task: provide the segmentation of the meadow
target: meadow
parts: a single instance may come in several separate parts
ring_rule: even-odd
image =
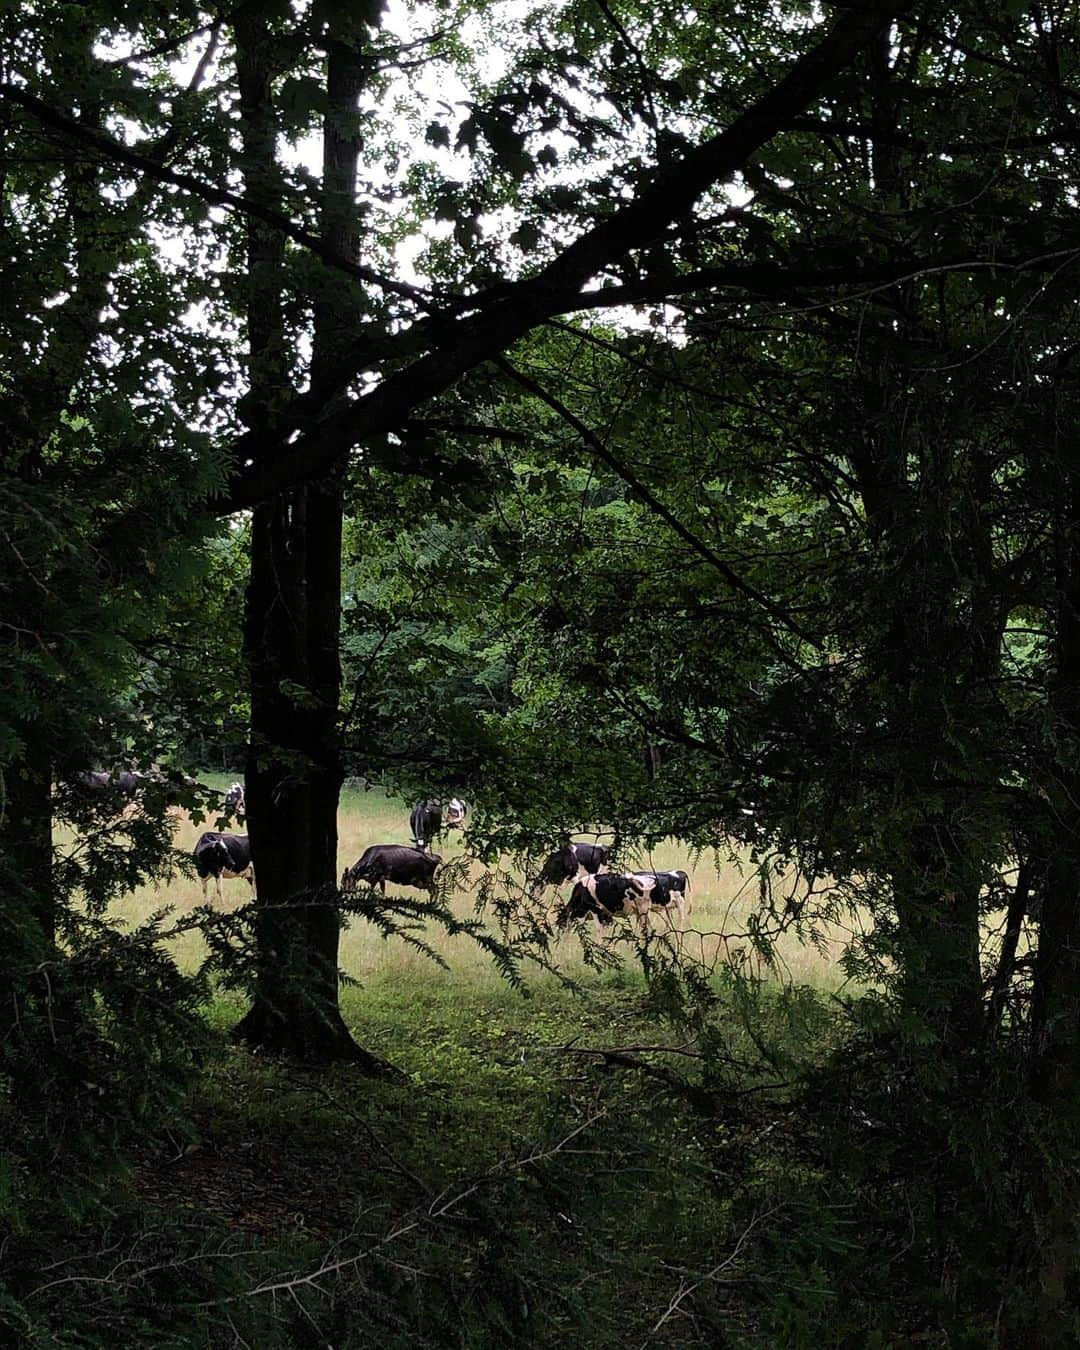
[[[743,961],[752,951],[747,934],[760,897],[760,873],[747,855],[709,853],[692,857],[678,841],[669,840],[651,852],[635,855],[632,865],[653,869],[682,868],[691,875],[691,910],[681,944],[683,956],[711,973],[732,960]],[[423,937],[447,964],[444,970],[399,937],[385,937],[369,924],[354,919],[341,936],[340,965],[347,976],[365,986],[420,980],[491,989],[503,983],[488,957],[466,937],[449,937],[439,925],[430,925]],[[338,875],[372,843],[410,843],[409,804],[378,790],[344,789],[339,816]],[[851,933],[834,924],[811,945],[790,930],[772,947],[778,978],[826,990],[838,990],[845,982],[837,960]],[[201,882],[178,871],[168,886],[144,886],[133,891],[113,908],[113,915],[133,924],[167,903],[181,916],[202,904]],[[469,865],[465,882],[450,893],[450,906],[460,919],[472,917],[485,868],[475,861]],[[573,932],[563,937],[554,952],[557,969],[576,979],[587,974],[580,941]],[[178,819],[173,841],[177,850],[189,855],[199,834],[215,822],[194,823],[183,813]],[[196,933],[179,938],[176,954],[181,967],[193,969],[206,951]],[[785,899],[805,894],[801,879],[782,873],[770,877],[776,905],[782,907]],[[434,847],[447,864],[460,858],[467,847],[461,831],[441,835]],[[248,903],[248,884],[232,879],[222,883],[226,910]],[[501,858],[498,869],[523,883],[522,873],[514,860]],[[555,983],[553,975],[525,968],[524,975],[533,984]],[[224,790],[228,781],[225,776],[208,774],[200,780]],[[416,898],[422,893],[391,885],[388,890]],[[556,893],[550,887],[543,898],[548,906],[556,904]],[[659,933],[665,931],[664,920],[654,918],[652,928]],[[626,939],[629,926],[620,921],[617,931]],[[207,892],[210,903],[217,904],[212,881]],[[625,940],[616,940],[617,949],[630,946]],[[580,832],[576,838],[599,838]]]

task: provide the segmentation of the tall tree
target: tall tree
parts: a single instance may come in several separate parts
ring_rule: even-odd
[[[278,494],[255,507],[245,625],[252,694],[251,740],[247,766],[248,810],[254,851],[259,860],[260,952],[255,1004],[236,1030],[247,1043],[315,1059],[347,1057],[376,1068],[376,1062],[352,1041],[338,1011],[337,813],[342,772],[336,741],[341,679],[339,654],[343,453],[322,479]],[[366,80],[361,47],[369,42],[363,19],[331,11],[325,28],[326,81],[320,221],[322,241],[334,256],[350,260],[356,252],[358,131],[358,101]],[[285,345],[282,316],[282,237],[261,223],[251,221],[249,255],[252,430],[265,436],[286,383],[281,361]],[[269,13],[252,10],[236,23],[250,197],[273,206],[274,128]],[[318,280],[315,296],[311,385],[316,396],[331,388],[331,377],[361,311],[360,298],[328,270]]]
[[[5,1222],[22,1223],[21,1209],[62,1196],[70,1214],[93,1202],[120,1146],[146,1134],[187,1078],[200,1039],[194,1005],[198,991],[149,940],[126,942],[101,916],[110,899],[167,867],[171,837],[160,810],[124,819],[77,789],[80,772],[114,763],[145,764],[168,748],[169,737],[149,736],[132,694],[144,652],[159,634],[175,597],[196,588],[199,543],[218,528],[211,514],[194,509],[216,477],[204,437],[194,430],[204,371],[221,349],[208,332],[169,342],[187,308],[206,295],[199,278],[181,278],[145,236],[151,217],[165,227],[193,223],[186,203],[163,203],[153,178],[128,191],[113,163],[6,102],[0,182],[0,242],[5,290],[0,361],[4,438],[0,454],[0,608],[0,883],[3,887],[3,1072],[10,1104],[3,1148],[12,1172],[29,1178],[5,1195]],[[124,62],[104,61],[99,44],[111,21],[109,7],[42,5],[31,24],[12,9],[0,21],[0,59],[4,83],[28,98],[43,97],[95,135],[121,115],[142,114],[148,157],[166,165],[184,127],[199,122],[204,64],[167,99],[147,97]],[[83,831],[79,849],[55,848],[53,818]],[[162,36],[153,12],[135,5],[128,13],[152,42]],[[146,1076],[148,1093],[136,1101],[118,1085]],[[133,1016],[129,997],[137,986],[150,996]]]

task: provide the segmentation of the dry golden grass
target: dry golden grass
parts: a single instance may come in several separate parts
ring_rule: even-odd
[[[711,969],[731,960],[745,960],[753,948],[746,934],[751,916],[758,906],[760,883],[757,870],[745,859],[707,854],[691,859],[678,841],[671,841],[634,861],[637,867],[685,869],[691,876],[691,911],[681,948],[687,956]],[[354,920],[342,935],[340,962],[344,972],[362,982],[462,979],[475,983],[497,983],[500,978],[488,957],[467,937],[450,937],[439,925],[429,924],[423,937],[446,962],[450,973],[442,972],[425,956],[397,937],[385,938],[366,922]],[[345,790],[339,817],[339,873],[373,843],[409,843],[408,805],[375,789],[367,793]],[[825,930],[824,941],[815,947],[787,931],[775,945],[777,965],[784,978],[825,988],[839,988],[845,976],[837,963],[847,936],[838,928]],[[177,873],[169,885],[141,887],[113,906],[113,915],[134,924],[165,904],[179,916],[190,912],[203,901],[199,880]],[[561,939],[554,953],[560,969],[575,977],[586,973],[579,939],[572,932]],[[187,933],[176,940],[176,956],[183,968],[195,968],[205,951],[197,933]],[[177,822],[174,839],[176,848],[190,854],[198,835],[214,822],[193,823],[183,814]],[[246,904],[250,894],[246,881],[231,880],[222,882],[227,910]],[[451,832],[436,845],[445,862],[460,858],[465,847],[461,832]],[[461,918],[472,917],[476,890],[460,888],[451,896],[451,908]],[[772,883],[778,905],[797,885],[791,877],[779,876]],[[486,869],[474,861],[468,866],[468,887],[475,889]],[[652,922],[655,932],[667,930],[662,916]],[[400,894],[419,899],[423,893],[402,887]],[[528,978],[542,982],[554,977],[537,971]],[[550,887],[543,898],[550,905],[556,900]],[[216,904],[212,881],[207,895]]]

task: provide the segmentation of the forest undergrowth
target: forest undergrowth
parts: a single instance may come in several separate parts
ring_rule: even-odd
[[[348,1068],[305,1069],[265,1060],[220,1041],[191,1101],[187,1127],[146,1143],[129,1174],[117,1177],[109,1222],[89,1230],[25,1233],[15,1246],[24,1296],[6,1312],[15,1342],[37,1346],[292,1347],[565,1345],[608,1346],[951,1344],[890,1264],[898,1249],[864,1250],[871,1199],[827,1161],[834,1144],[777,1071],[822,1063],[841,1031],[835,1010],[818,994],[759,998],[753,1024],[722,990],[711,1025],[690,1036],[667,1024],[641,978],[626,969],[592,977],[577,993],[549,986],[526,998],[503,986],[472,988],[444,975],[411,984],[384,978],[347,992],[344,1008],[357,1038],[379,1047],[399,1076],[375,1082]],[[226,1032],[241,1006],[220,998],[207,1012],[215,1031]],[[755,1042],[774,1058],[771,1072],[754,1053]]]

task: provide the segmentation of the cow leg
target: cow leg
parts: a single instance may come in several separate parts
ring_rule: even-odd
[[[201,877],[202,896],[203,904],[207,904],[207,896],[208,876]]]
[[[220,872],[215,875],[215,885],[219,903],[223,904],[222,877]]]

